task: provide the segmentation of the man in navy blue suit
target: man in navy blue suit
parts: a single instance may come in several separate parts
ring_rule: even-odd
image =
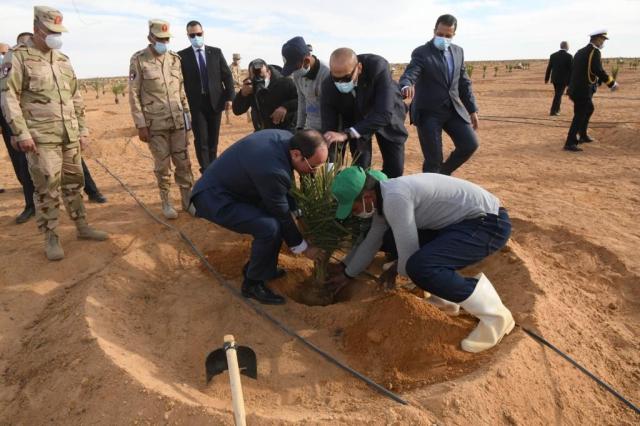
[[[294,254],[302,254],[313,260],[323,255],[322,250],[312,246],[304,240],[292,216],[295,206],[289,194],[294,179],[293,171],[303,174],[311,174],[324,165],[328,156],[328,147],[321,134],[314,130],[304,130],[292,135],[289,131],[272,129],[258,131],[243,138],[224,151],[222,155],[206,169],[203,175],[193,188],[191,201],[196,208],[196,215],[237,233],[249,234],[254,237],[249,261],[244,269],[243,296],[253,298],[264,304],[282,304],[286,301],[267,287],[266,282],[284,275],[285,271],[277,267],[279,251],[283,240]]]
[[[437,19],[432,40],[414,50],[409,64],[399,81],[403,96],[413,98],[411,106],[411,121],[416,125],[420,142],[424,157],[423,172],[432,172],[450,175],[473,155],[478,146],[478,140],[475,131],[478,127],[478,119],[477,108],[471,85],[465,66],[463,49],[451,43],[457,28],[457,19],[451,15],[442,15]],[[443,162],[442,143],[442,133],[443,129],[453,140],[455,148],[447,160]]]

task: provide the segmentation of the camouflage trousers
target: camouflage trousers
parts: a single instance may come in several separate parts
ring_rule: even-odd
[[[61,144],[50,145],[38,144],[36,153],[27,153],[28,167],[34,186],[34,198],[36,210],[36,221],[40,231],[54,230],[58,226],[59,220],[60,196],[61,196],[71,220],[76,220],[86,215],[82,197],[82,190],[84,186],[84,178],[81,163],[81,153],[79,145],[76,143],[71,145]]]
[[[168,192],[170,188],[171,168],[171,161],[175,168],[174,178],[176,183],[182,188],[191,188],[193,184],[193,177],[189,155],[187,147],[187,136],[184,129],[177,129],[175,130],[151,130],[150,135],[149,148],[154,160],[154,172],[161,192]]]

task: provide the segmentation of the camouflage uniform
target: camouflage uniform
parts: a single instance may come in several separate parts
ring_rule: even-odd
[[[242,76],[242,72],[239,64],[240,58],[241,60],[240,54],[234,53],[233,56],[233,61],[230,65],[230,68],[234,82],[234,87],[238,90],[242,87],[242,83],[243,79]],[[251,113],[249,109],[247,112],[247,122],[252,123],[251,117]],[[226,111],[227,117],[227,123],[229,123],[229,110]]]
[[[18,142],[33,139],[39,151],[26,154],[35,190],[34,196],[37,225],[41,231],[54,230],[58,225],[60,198],[61,194],[68,213],[73,221],[86,216],[81,193],[84,183],[79,142],[79,137],[89,135],[85,124],[84,105],[78,89],[77,79],[68,57],[54,49],[45,54],[31,43],[17,45],[8,55],[3,66],[2,91],[2,110]]]
[[[189,108],[184,88],[180,56],[171,51],[156,57],[150,46],[135,53],[131,58],[129,79],[130,107],[136,128],[148,127],[150,133],[149,148],[154,158],[155,166],[154,170],[163,201],[168,197],[170,187],[171,159],[175,167],[175,180],[182,190],[189,191],[193,183],[193,178],[187,146],[187,137],[185,127],[185,115],[189,117]],[[165,21],[150,21],[150,25],[154,23]],[[165,29],[168,30],[168,24],[164,23]],[[185,201],[183,195],[183,208]]]
[[[33,140],[37,151],[26,153],[29,170],[35,188],[34,195],[37,226],[45,234],[45,253],[50,260],[61,260],[64,254],[55,230],[58,225],[60,198],[61,194],[69,216],[74,220],[80,239],[107,240],[108,234],[89,227],[85,219],[86,215],[81,193],[84,183],[79,139],[88,135],[85,120],[84,105],[78,89],[77,79],[68,57],[55,49],[40,50],[32,41],[14,47],[2,67],[0,87],[2,91],[1,102],[2,111],[18,143]],[[34,7],[35,27],[46,34],[66,32],[66,28],[62,25],[62,14],[57,10],[43,6]]]

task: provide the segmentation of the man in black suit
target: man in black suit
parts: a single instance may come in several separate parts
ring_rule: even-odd
[[[282,276],[285,272],[277,267],[279,251],[283,240],[294,254],[302,254],[314,260],[323,254],[321,250],[310,245],[304,240],[292,216],[295,205],[289,195],[294,180],[293,171],[303,174],[313,173],[327,161],[328,148],[321,134],[314,130],[299,131],[295,135],[283,130],[270,129],[256,132],[240,140],[227,149],[205,172],[193,188],[191,200],[196,210],[196,215],[237,233],[248,234],[254,236],[249,262],[245,265],[242,292],[243,296],[253,298],[264,304],[284,304],[284,298],[272,292],[266,285],[267,281]]]
[[[568,93],[574,104],[574,115],[563,150],[574,151],[583,151],[577,144],[592,142],[593,140],[588,134],[588,126],[590,118],[594,111],[594,105],[592,99],[598,85],[605,83],[613,92],[619,87],[616,81],[606,73],[602,66],[600,50],[608,38],[606,30],[599,30],[590,34],[590,43],[575,53]]]
[[[234,85],[232,75],[222,52],[219,48],[205,45],[202,26],[198,21],[190,21],[187,25],[187,33],[192,46],[178,52],[181,58],[184,85],[191,113],[195,149],[201,173],[216,159],[222,111],[231,108],[231,102],[234,96]]]
[[[242,115],[251,108],[251,117],[255,131],[266,129],[280,129],[294,131],[296,127],[298,99],[295,84],[292,79],[283,77],[280,70],[272,65],[268,65],[264,60],[257,58],[250,62],[248,69],[250,75],[242,83],[242,87],[237,93],[232,105],[234,115]]]
[[[451,43],[457,28],[457,20],[454,16],[446,14],[439,17],[436,22],[433,39],[413,51],[411,60],[399,81],[403,96],[412,98],[411,109],[412,123],[416,125],[419,138],[424,157],[423,172],[431,172],[449,175],[471,157],[478,147],[476,131],[478,127],[478,110],[472,90],[471,81],[467,74],[464,62],[464,53],[462,48]],[[442,143],[442,133],[443,129],[451,138],[455,148],[447,160],[443,162]]]
[[[551,78],[555,92],[550,112],[550,115],[555,116],[559,115],[562,96],[569,83],[572,65],[572,55],[568,53],[569,46],[566,41],[562,41],[560,45],[560,50],[550,55],[550,57],[545,75],[545,84],[547,84]]]
[[[403,175],[405,144],[408,134],[404,124],[407,109],[401,97],[398,85],[392,79],[389,64],[383,57],[372,54],[357,54],[350,48],[339,48],[333,52],[330,58],[330,77],[325,79],[322,86],[321,111],[322,127],[325,139],[330,143],[341,143],[348,142],[352,155],[357,156],[356,164],[366,169],[370,166],[372,153],[372,138],[374,133],[384,162],[382,170],[390,179]]]

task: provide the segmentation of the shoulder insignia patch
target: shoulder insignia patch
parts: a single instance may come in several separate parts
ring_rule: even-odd
[[[135,70],[132,70],[129,75],[129,80],[131,81],[135,80],[135,79],[137,75]]]

